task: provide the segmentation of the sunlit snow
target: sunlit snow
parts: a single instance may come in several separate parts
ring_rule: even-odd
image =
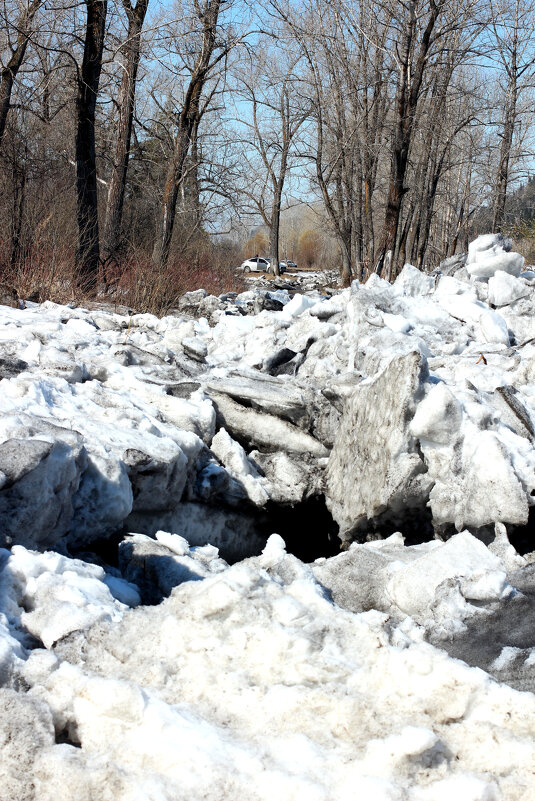
[[[504,252],[500,238],[489,236],[472,243],[466,266],[453,275],[425,275],[407,265],[393,286],[375,276],[332,295],[271,293],[283,308],[262,309],[261,289],[213,302],[208,317],[134,315],[48,304],[0,310],[0,799],[14,801],[355,801],[529,801],[535,797],[535,643],[531,628],[534,593],[531,512],[535,495],[535,285],[518,254]],[[290,552],[289,543],[332,548],[306,562]],[[284,538],[271,521],[292,519]],[[329,515],[339,538],[322,530]]]

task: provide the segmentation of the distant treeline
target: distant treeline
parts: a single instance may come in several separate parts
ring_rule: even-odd
[[[323,206],[313,230],[294,231],[305,261],[314,263],[325,239],[336,243],[334,259],[344,284],[373,270],[392,280],[406,260],[424,269],[465,246],[469,237],[483,229],[504,230],[515,221],[530,219],[535,179],[511,193],[534,159],[531,138],[535,68],[535,10],[527,0],[386,0],[361,3],[350,0],[258,0],[182,0],[161,4],[153,0],[56,0],[5,0],[0,12],[0,268],[4,279],[94,293],[101,280],[107,286],[144,281],[144,290],[174,286],[182,276],[239,264],[250,229],[261,224],[268,232],[264,250],[276,266],[281,257],[281,212],[297,200]]]

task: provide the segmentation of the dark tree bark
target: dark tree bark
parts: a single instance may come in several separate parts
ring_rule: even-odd
[[[31,32],[31,24],[37,11],[45,0],[33,0],[14,26],[17,32],[16,44],[12,50],[11,56],[6,65],[0,72],[0,147],[2,143],[11,102],[11,97],[14,81],[23,62]]]
[[[516,111],[518,96],[516,82],[511,88],[511,95],[507,105],[501,140],[500,152],[495,193],[493,216],[493,231],[501,231],[505,221],[505,208],[509,178],[509,168],[516,117]]]
[[[352,149],[355,155],[355,166],[348,175],[354,173],[354,193],[356,202],[352,204],[353,211],[352,232],[353,246],[352,250],[358,280],[362,279],[374,257],[375,241],[373,200],[389,102],[387,87],[389,83],[391,70],[387,62],[386,47],[390,11],[371,9],[365,4],[360,4],[356,25],[353,10],[345,11],[345,24],[348,34],[345,48],[337,48],[347,87],[345,92],[353,110],[353,116],[349,118],[346,139],[352,142]],[[356,63],[352,50],[356,50]],[[348,46],[353,41],[353,49]]]
[[[100,260],[97,193],[97,184],[95,142],[95,113],[102,63],[102,58],[107,7],[107,0],[86,0],[87,14],[85,42],[82,66],[78,76],[78,82],[76,104],[77,121],[75,147],[77,196],[78,247],[76,256],[77,284],[84,292],[92,293],[96,288]]]
[[[12,171],[13,177],[13,206],[11,242],[10,265],[12,269],[16,269],[24,260],[23,231],[25,198],[27,178],[28,174],[23,165],[19,163],[14,163]]]
[[[499,158],[493,205],[493,230],[501,230],[505,221],[505,209],[511,162],[513,141],[518,119],[522,112],[519,107],[521,98],[527,89],[533,86],[535,60],[533,45],[533,24],[534,20],[532,4],[519,0],[512,0],[506,7],[498,5],[493,16],[491,45],[503,75],[499,82],[505,97]],[[492,2],[490,8],[494,11]]]
[[[209,74],[216,38],[218,20],[222,0],[206,0],[204,7],[197,6],[197,14],[202,26],[202,44],[192,70],[182,109],[177,118],[177,128],[172,155],[170,159],[165,182],[156,238],[153,251],[152,260],[155,266],[161,268],[166,266],[168,261],[175,219],[177,202],[181,184],[184,179],[185,167],[193,130],[201,110],[200,105],[202,93]]]
[[[433,31],[441,9],[441,0],[431,0],[429,7],[429,17],[418,46],[417,39],[418,22],[417,17],[417,0],[407,0],[408,18],[403,26],[401,44],[399,50],[399,72],[396,95],[394,131],[389,182],[381,245],[378,250],[377,273],[382,272],[387,252],[392,254],[391,267],[395,267],[398,229],[402,202],[406,189],[404,185],[411,141],[414,131],[414,122],[423,79],[431,48]],[[385,277],[391,278],[391,269]],[[413,56],[416,47],[418,52]]]
[[[121,49],[124,57],[123,71],[118,100],[119,118],[118,118],[114,160],[109,183],[105,217],[102,251],[104,261],[113,257],[121,246],[121,228],[133,121],[136,81],[140,58],[141,33],[148,6],[149,0],[139,0],[134,8],[129,0],[123,0],[123,6],[128,19],[128,31],[127,38]]]
[[[269,162],[264,146],[262,149],[262,155],[265,165],[269,172],[272,185],[273,196],[271,212],[269,223],[270,230],[269,243],[269,254],[271,262],[271,271],[276,275],[280,275],[279,260],[279,246],[280,220],[283,190],[288,168],[288,159],[292,140],[305,118],[302,114],[292,115],[288,84],[289,72],[284,79],[280,100],[280,115],[282,134],[280,142],[281,152],[277,173]],[[255,126],[258,130],[255,105]]]
[[[280,210],[280,200],[274,202],[278,204],[273,207],[271,219],[271,223],[269,241],[269,252],[270,256],[271,272],[276,275],[280,275],[279,260],[279,252]]]
[[[193,216],[195,229],[199,230],[202,224],[201,189],[199,177],[199,168],[202,158],[199,143],[199,127],[201,120],[200,115],[198,115],[193,127],[191,137],[190,161],[189,174],[189,187],[190,199],[193,210]]]

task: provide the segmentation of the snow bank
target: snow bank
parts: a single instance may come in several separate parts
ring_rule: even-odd
[[[82,747],[38,743],[34,749],[33,769],[39,798],[53,798],[63,777],[61,798],[94,797],[112,785],[116,798],[132,798],[136,787],[146,798],[231,799],[354,799],[356,790],[375,799],[434,799],[455,788],[465,798],[528,798],[535,788],[531,767],[535,754],[533,697],[516,693],[422,641],[422,630],[408,618],[394,627],[381,612],[351,613],[332,603],[308,566],[286,554],[280,538],[272,537],[263,554],[203,580],[183,583],[160,606],[135,609],[116,623],[99,624],[86,633],[75,634],[56,646],[54,663],[44,651],[34,650],[23,671],[30,688],[29,698],[51,710],[55,728]],[[485,576],[492,577],[500,563],[494,556],[479,563],[477,548],[486,549],[474,540],[474,561],[463,565],[462,549],[452,544],[443,577],[462,573],[465,591],[480,596]],[[437,564],[436,549],[410,562],[405,571],[430,558]],[[465,534],[456,541],[466,547],[473,541]]]
[[[161,318],[44,304],[20,310],[0,306],[0,797],[16,799],[198,801],[299,799],[329,801],[359,797],[389,801],[532,799],[535,795],[535,645],[530,623],[535,612],[531,508],[535,497],[535,287],[509,242],[493,235],[476,239],[467,258],[448,265],[450,274],[426,276],[407,264],[393,286],[375,276],[329,296],[260,290],[214,298],[202,290],[185,295],[176,314]],[[290,511],[302,542],[328,541],[323,516],[309,512],[328,507],[347,550],[307,565],[287,552],[282,538],[270,528],[270,513]],[[513,537],[523,538],[525,558],[512,549]]]
[[[471,277],[482,279],[489,279],[498,271],[504,272],[513,276],[519,276],[524,266],[524,259],[519,253],[509,252],[512,245],[511,241],[498,234],[480,236],[470,244],[466,267]]]

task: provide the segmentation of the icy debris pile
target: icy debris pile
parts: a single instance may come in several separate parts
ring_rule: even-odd
[[[433,483],[408,425],[422,391],[427,368],[420,352],[411,352],[393,361],[370,382],[363,382],[347,401],[329,460],[327,471],[327,497],[333,515],[340,525],[340,538],[351,540],[354,533],[360,530],[367,534],[369,523],[386,516],[396,520],[404,510],[422,506],[422,498],[428,494]],[[359,475],[364,467],[365,475]]]
[[[173,588],[184,582],[201,580],[211,574],[220,572],[228,566],[219,556],[218,549],[213,545],[191,548],[185,538],[159,530],[154,538],[139,534],[128,535],[119,545],[119,566],[126,580],[140,591],[142,603],[147,604],[159,603],[164,598],[169,596]]]
[[[79,549],[127,530],[153,536],[158,529],[186,536],[192,545],[206,545],[206,530],[227,560],[258,553],[266,540],[272,506],[295,506],[312,498],[324,499],[346,543],[400,530],[408,537],[448,536],[467,527],[487,539],[497,521],[515,527],[526,526],[535,495],[533,404],[535,337],[535,273],[523,270],[523,260],[500,235],[487,235],[472,242],[465,266],[449,263],[429,277],[407,264],[393,286],[373,274],[367,282],[327,296],[316,291],[291,295],[287,289],[255,290],[213,298],[201,290],[184,295],[176,314],[160,319],[148,314],[132,316],[45,304],[22,310],[0,307],[0,506],[2,543],[40,549],[53,546]]]
[[[51,800],[148,798],[152,801],[219,799],[322,801],[354,798],[356,789],[363,797],[391,801],[435,801],[440,798],[529,800],[535,791],[535,698],[494,681],[425,641],[431,631],[449,639],[475,621],[485,627],[493,617],[492,604],[522,602],[506,579],[505,563],[465,531],[445,543],[436,542],[407,548],[398,534],[385,541],[353,545],[345,554],[307,566],[286,552],[281,538],[273,534],[262,554],[229,567],[206,548],[191,549],[182,538],[161,533],[156,542],[136,538],[132,558],[139,568],[140,557],[174,559],[176,588],[158,605],[127,608],[110,597],[104,602],[96,570],[91,580],[75,560],[50,563],[51,576],[61,583],[70,572],[69,593],[85,592],[87,603],[100,610],[92,624],[75,617],[64,597],[65,619],[73,619],[63,636],[51,632],[48,643],[19,646],[10,681],[1,688],[2,706],[0,790],[6,797]],[[58,586],[53,583],[35,594],[33,580],[52,556],[32,554],[19,546],[0,575],[7,578],[0,601],[16,637],[22,637],[24,615],[20,603],[36,603],[43,617],[45,592],[51,594],[50,620],[57,619]],[[170,563],[153,561],[150,571],[162,581],[169,577]],[[514,646],[505,646],[495,662],[509,663]],[[533,646],[523,662],[534,664]]]
[[[524,259],[520,254],[511,252],[512,244],[511,240],[500,235],[488,235],[482,236],[470,243],[466,268],[471,277],[483,279],[491,279],[498,271],[518,277],[522,271],[524,264]]]
[[[343,291],[296,293],[274,286],[213,298],[202,290],[185,295],[176,314],[163,318],[58,306],[0,307],[0,796],[18,801],[236,801],[339,801],[360,797],[383,801],[531,801],[535,795],[535,696],[535,646],[531,623],[535,609],[535,572],[531,523],[535,492],[535,277],[501,237],[476,239],[467,258],[454,258],[429,277],[408,264],[392,286],[376,276]],[[313,542],[330,514],[346,550],[306,564],[287,550],[272,521],[287,525],[287,536]],[[509,543],[523,536],[523,557]]]

